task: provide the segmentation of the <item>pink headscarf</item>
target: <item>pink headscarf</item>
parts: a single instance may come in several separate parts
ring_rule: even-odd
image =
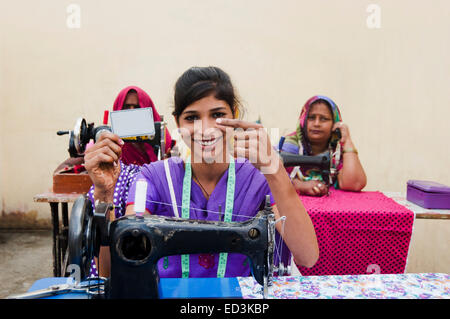
[[[152,146],[146,143],[126,143],[122,148],[122,152],[121,159],[123,163],[140,165],[147,164],[151,162],[157,161],[157,157]],[[136,90],[138,97],[138,101],[141,108],[152,107],[154,121],[157,122],[161,120],[160,116],[156,110],[153,102],[148,94],[143,90],[135,86],[128,86],[120,91],[114,102],[113,109],[115,111],[122,110],[126,97],[130,90]],[[165,153],[172,147],[172,139],[166,127]]]

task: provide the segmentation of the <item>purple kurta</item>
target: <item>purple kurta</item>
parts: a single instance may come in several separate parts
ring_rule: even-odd
[[[266,195],[270,195],[272,205],[273,199],[268,184],[263,174],[247,160],[239,159],[236,162],[236,180],[232,222],[239,222],[254,217],[264,204]],[[136,180],[143,178],[147,181],[147,199],[146,208],[153,214],[174,217],[169,188],[166,178],[163,160],[143,166]],[[199,185],[195,182],[191,182],[190,218],[195,219],[215,221],[219,221],[219,204],[221,208],[221,212],[225,212],[225,205],[228,173],[228,169],[220,179],[209,199],[205,198]],[[191,254],[190,259],[190,277],[217,277],[217,271],[219,254]],[[168,158],[179,215],[181,216],[183,178],[185,173],[184,163],[178,158]],[[225,277],[250,276],[250,269],[246,255],[241,254],[229,253],[226,268]],[[169,256],[168,261],[163,259],[159,260],[158,265],[160,277],[181,277],[181,256]],[[136,184],[134,183],[130,189],[127,204],[134,203]]]

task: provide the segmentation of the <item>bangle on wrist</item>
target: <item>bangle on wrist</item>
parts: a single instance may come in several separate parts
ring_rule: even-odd
[[[342,152],[343,153],[353,153],[358,154],[358,152],[356,148],[344,148]]]

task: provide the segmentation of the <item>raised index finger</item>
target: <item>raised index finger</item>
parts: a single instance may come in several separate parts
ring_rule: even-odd
[[[250,128],[259,129],[257,128],[262,128],[264,127],[260,124],[251,122],[244,121],[237,119],[220,118],[216,119],[217,126],[222,126],[229,127],[246,129]]]

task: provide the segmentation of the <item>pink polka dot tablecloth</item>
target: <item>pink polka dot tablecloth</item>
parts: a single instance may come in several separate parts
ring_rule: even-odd
[[[380,192],[361,192],[357,193],[331,189],[329,196],[320,197],[300,196],[303,203],[309,214],[314,225],[319,245],[320,255],[318,262],[311,268],[297,266],[302,275],[349,275],[372,274],[397,274],[405,272],[414,219],[414,213]]]

